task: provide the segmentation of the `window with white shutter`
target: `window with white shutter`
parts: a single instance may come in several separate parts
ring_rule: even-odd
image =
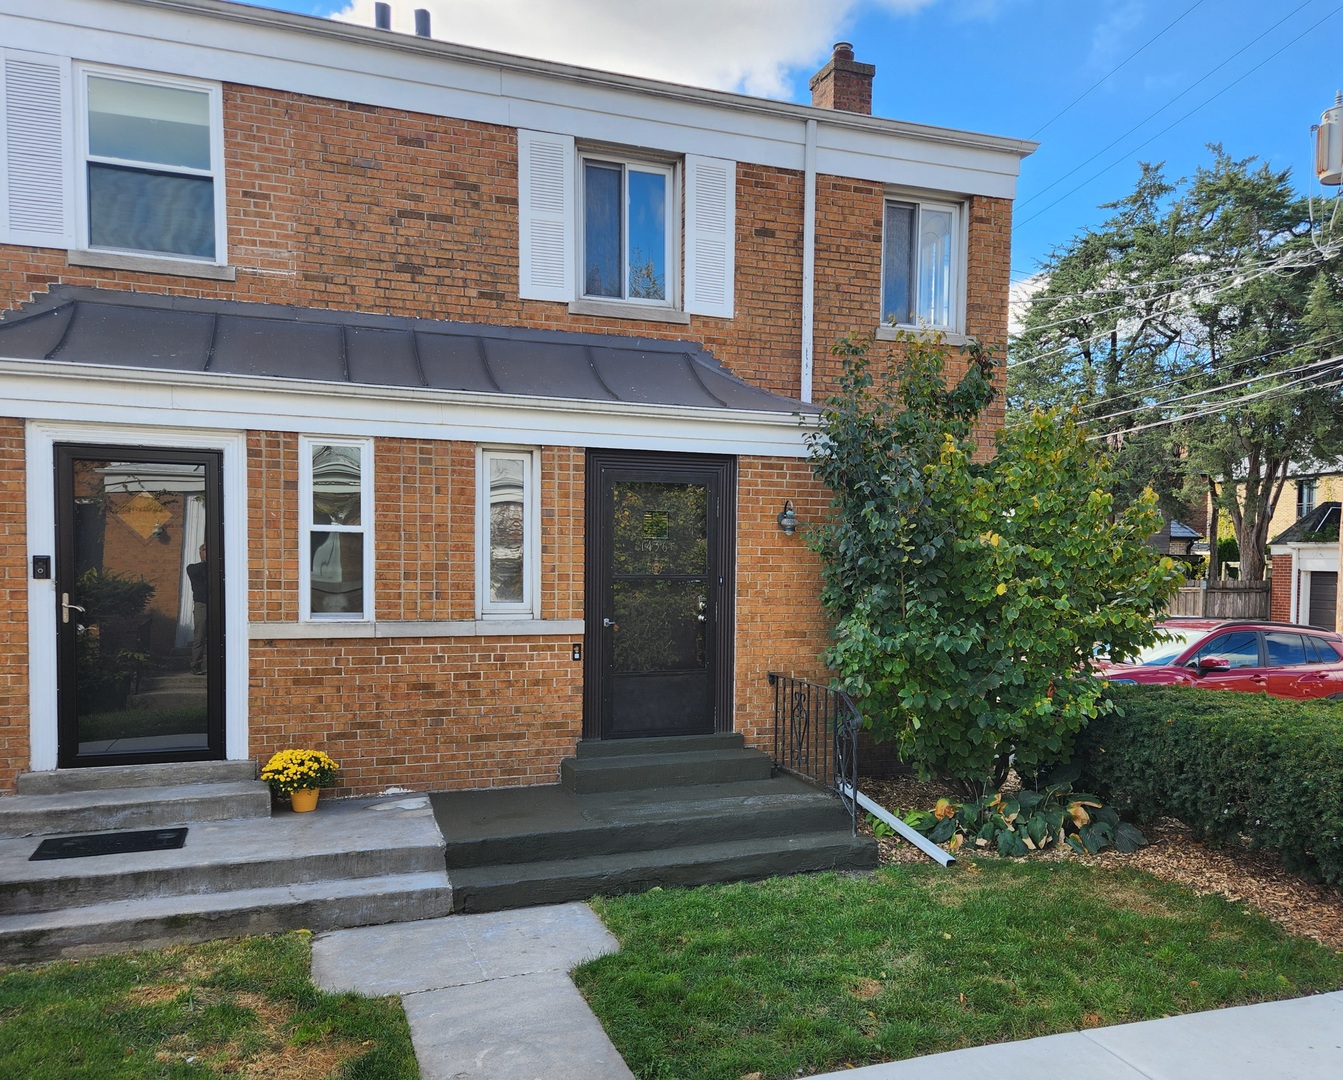
[[[67,58],[0,49],[0,242],[36,246],[69,248],[73,241],[72,214],[71,63]]]
[[[681,313],[732,317],[735,232],[735,162],[702,157],[612,152],[608,147],[578,149],[573,137],[519,130],[520,297],[569,302],[572,310],[590,314],[686,321]],[[685,221],[679,217],[683,184]],[[681,251],[684,246],[684,289]]]

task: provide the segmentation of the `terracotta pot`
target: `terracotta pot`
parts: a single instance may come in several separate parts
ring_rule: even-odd
[[[291,805],[294,812],[310,812],[316,809],[320,792],[320,788],[299,789],[290,793]]]

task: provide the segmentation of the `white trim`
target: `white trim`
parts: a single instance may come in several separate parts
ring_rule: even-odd
[[[801,348],[799,398],[804,402],[811,403],[813,394],[815,334],[815,284],[817,123],[813,118],[806,122],[804,169],[803,247],[802,268]]]
[[[540,472],[540,451],[534,448],[478,446],[476,450],[476,551],[476,616],[478,620],[507,619],[514,621],[540,618],[541,577],[540,492],[542,486]],[[523,462],[523,490],[521,499],[524,513],[523,532],[522,573],[523,599],[516,603],[493,602],[489,599],[490,537],[490,517],[491,495],[488,477],[489,463],[496,459],[509,459]]]
[[[301,435],[298,441],[299,469],[299,550],[297,554],[299,565],[299,620],[324,625],[335,622],[366,622],[372,619],[375,608],[375,538],[374,534],[375,504],[373,443],[371,439],[353,439],[345,436]],[[357,613],[335,612],[312,612],[311,607],[312,575],[311,538],[313,531],[335,535],[346,534],[362,537],[362,610]],[[328,523],[317,525],[313,522],[313,451],[319,447],[347,447],[359,450],[360,470],[360,522],[357,526]]]
[[[809,454],[802,437],[816,422],[799,414],[547,398],[332,383],[266,377],[154,371],[107,366],[0,358],[0,393],[11,415],[49,420],[154,424],[165,428],[254,429],[320,434],[335,430],[347,437],[392,437],[446,439],[495,444],[551,445],[804,458]]]
[[[18,15],[0,15],[0,38],[15,48],[48,49],[54,40],[76,57],[114,59],[118,64],[481,122],[569,133],[581,138],[651,146],[802,171],[805,121],[819,120],[818,167],[822,173],[1012,199],[1022,158],[1035,150],[1037,143],[785,103],[608,73],[250,7],[183,0],[46,0]]]
[[[135,427],[111,422],[79,423],[51,420],[29,420],[26,432],[26,501],[28,554],[56,554],[55,497],[53,478],[54,444],[64,442],[218,450],[222,455],[223,491],[225,650],[225,759],[248,759],[248,673],[249,669],[247,623],[248,583],[246,435],[242,432],[165,426]],[[57,768],[57,718],[55,654],[51,644],[56,638],[56,580],[36,580],[28,577],[29,676],[31,770],[45,771]]]
[[[395,639],[533,637],[582,637],[586,623],[581,619],[554,620],[542,619],[475,619],[477,620],[415,621],[378,620],[371,622],[315,623],[279,622],[253,622],[247,627],[250,640],[352,639]]]
[[[75,66],[74,93],[74,176],[76,231],[77,245],[81,251],[163,259],[199,266],[225,266],[227,262],[227,195],[226,191],[222,102],[222,88],[219,83],[181,77],[160,75],[101,64],[77,62]],[[168,175],[211,179],[213,186],[214,236],[214,258],[198,258],[188,255],[147,249],[94,247],[91,243],[87,182],[88,162],[127,165]],[[88,103],[88,81],[90,77],[141,85],[155,86],[206,94],[209,118],[210,166],[209,170],[146,163],[134,160],[109,158],[93,155],[89,148]]]

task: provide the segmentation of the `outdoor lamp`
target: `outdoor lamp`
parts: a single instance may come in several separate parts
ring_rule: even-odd
[[[793,535],[798,527],[798,520],[795,514],[792,500],[786,500],[783,511],[778,514],[776,519],[779,526],[786,535]]]

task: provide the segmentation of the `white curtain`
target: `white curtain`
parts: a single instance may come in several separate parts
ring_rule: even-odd
[[[189,647],[193,637],[193,594],[186,572],[186,566],[199,560],[199,547],[205,542],[205,500],[203,495],[190,495],[186,500],[183,528],[179,593],[179,608],[175,638],[175,645],[179,648]]]

